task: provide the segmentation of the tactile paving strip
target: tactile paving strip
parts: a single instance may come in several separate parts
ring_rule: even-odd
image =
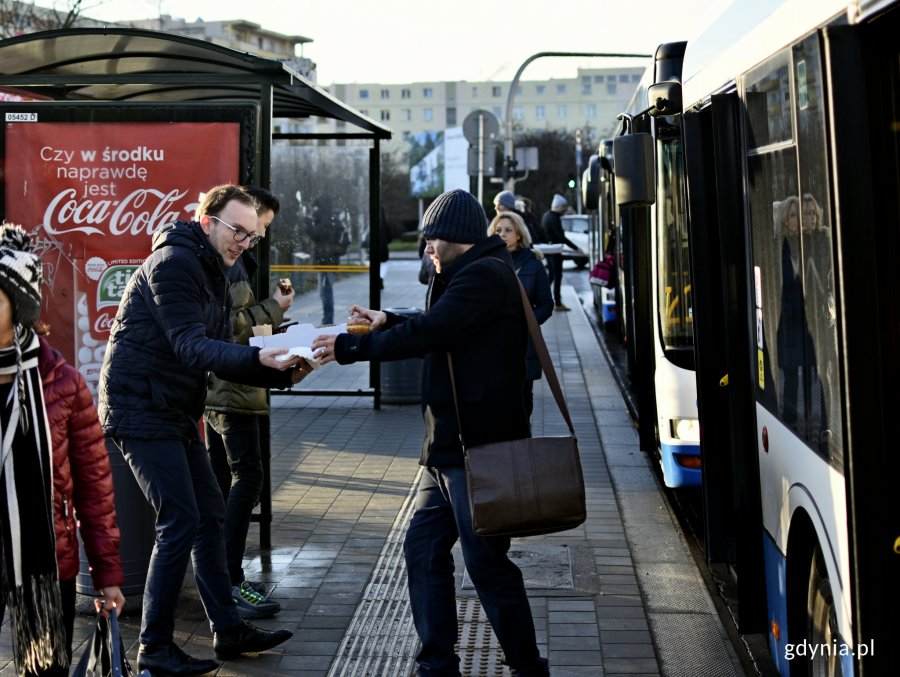
[[[327,677],[406,677],[414,673],[418,641],[410,609],[403,552],[403,539],[414,509],[417,480],[407,497],[389,534],[369,584],[344,637]],[[502,651],[477,597],[470,594],[461,597],[458,602],[459,641],[457,651],[461,659],[461,673],[467,677],[511,677],[511,671],[501,663]]]

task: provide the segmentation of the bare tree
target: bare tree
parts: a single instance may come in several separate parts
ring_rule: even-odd
[[[29,2],[22,0],[0,0],[0,37],[7,38],[23,34],[54,29],[70,28],[75,25],[80,15],[83,0],[67,0],[61,9],[55,5],[49,8],[36,5],[33,0]]]

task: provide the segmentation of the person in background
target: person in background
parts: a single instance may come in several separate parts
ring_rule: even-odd
[[[522,218],[528,229],[531,242],[537,241],[537,236],[530,223],[526,220],[524,215],[518,210],[516,197],[511,191],[505,190],[497,194],[494,199],[494,208],[497,214],[508,213],[515,213]]]
[[[549,244],[562,244],[568,246],[576,251],[580,251],[579,247],[566,237],[562,226],[561,215],[566,213],[568,209],[568,204],[565,198],[559,194],[555,194],[552,200],[551,207],[542,217],[541,226],[546,235]],[[561,293],[563,254],[546,254],[555,303],[555,311],[569,311],[570,309],[562,303]]]
[[[426,313],[409,317],[352,306],[349,313],[369,320],[372,332],[358,335],[344,334],[317,337],[312,346],[324,364],[423,357],[422,404],[425,432],[420,463],[424,468],[416,496],[416,508],[404,541],[411,609],[421,645],[416,657],[418,677],[459,677],[459,660],[455,650],[458,631],[452,547],[459,541],[467,570],[510,667],[518,677],[548,677],[548,661],[540,656],[531,612],[521,572],[509,558],[510,538],[477,536],[468,504],[461,429],[469,446],[530,437],[530,428],[521,395],[525,376],[528,330],[519,288],[505,244],[498,236],[487,237],[487,220],[483,207],[472,194],[458,189],[443,193],[428,207],[423,218],[423,232],[428,244],[424,252],[434,260],[436,272],[429,287]],[[450,378],[450,354],[459,402],[457,415]]]
[[[192,658],[174,642],[176,608],[189,561],[214,638],[212,648],[220,661],[270,649],[293,637],[290,630],[265,631],[241,620],[234,603],[226,562],[223,532],[225,506],[205,446],[201,443],[198,421],[202,416],[209,371],[226,380],[261,387],[288,388],[313,370],[302,358],[283,358],[287,349],[247,347],[232,342],[231,303],[227,271],[259,239],[256,201],[239,186],[222,185],[211,188],[203,197],[194,221],[169,224],[153,232],[151,254],[128,281],[110,334],[99,383],[99,411],[104,432],[120,450],[156,514],[156,537],[144,589],[138,670],[149,670],[154,676],[203,674],[217,669],[217,661]]]
[[[323,310],[321,323],[327,325],[334,324],[334,291],[335,269],[340,263],[340,257],[348,250],[349,242],[347,234],[339,220],[335,218],[330,197],[323,195],[314,199],[311,216],[307,218],[308,232],[314,247],[314,264],[322,269],[318,271],[318,287]]]
[[[0,417],[2,421],[3,457],[1,491],[4,504],[0,537],[3,553],[3,595],[0,599],[0,618],[8,600],[12,622],[14,659],[19,675],[68,676],[75,611],[75,582],[80,566],[76,526],[80,530],[94,585],[103,597],[94,604],[105,614],[121,611],[126,601],[119,588],[123,581],[110,464],[96,409],[84,378],[39,333],[47,329],[38,319],[40,307],[41,261],[32,251],[29,237],[17,226],[4,224],[0,230]],[[18,560],[20,572],[9,565]],[[52,466],[52,493],[48,475]]]
[[[530,249],[531,242],[529,234],[521,217],[512,212],[501,212],[491,222],[488,229],[488,235],[497,235],[504,241],[513,261],[513,266],[524,288],[538,323],[542,324],[552,315],[554,306],[548,277],[545,268],[539,259],[540,253]],[[542,374],[542,367],[533,343],[529,337],[527,357],[526,377],[523,386],[523,400],[529,420],[533,410],[533,381],[540,379]]]
[[[528,229],[530,234],[533,234],[532,241],[532,245],[546,242],[546,236],[540,225],[536,220],[533,213],[532,202],[528,197],[518,196],[516,200],[516,211],[523,219]]]
[[[269,405],[265,389],[229,382],[210,374],[204,415],[206,443],[212,467],[225,501],[225,516],[224,531],[226,560],[232,588],[232,596],[240,617],[247,619],[268,618],[280,611],[280,605],[267,597],[263,583],[248,581],[243,573],[242,562],[253,509],[259,499],[263,483],[263,469],[261,457],[259,417],[269,415]],[[293,289],[285,295],[278,287],[270,298],[257,302],[251,286],[258,268],[253,252],[247,250],[228,271],[232,304],[231,320],[236,344],[248,345],[254,326],[268,324],[274,329],[280,325],[295,296]],[[277,197],[267,190],[256,186],[247,186],[243,189],[257,201],[257,234],[263,239],[281,206]]]

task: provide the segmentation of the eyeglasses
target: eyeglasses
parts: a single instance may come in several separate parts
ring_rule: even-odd
[[[261,235],[251,234],[240,228],[234,226],[215,216],[210,215],[210,219],[214,219],[233,231],[233,239],[237,242],[242,242],[249,239],[249,246],[252,247],[262,239]]]

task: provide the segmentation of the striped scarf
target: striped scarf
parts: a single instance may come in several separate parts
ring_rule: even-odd
[[[39,340],[31,330],[24,331],[16,324],[13,346],[0,349],[0,374],[13,375],[14,380],[8,396],[0,404],[0,420],[2,424],[2,455],[0,469],[0,545],[2,549],[2,583],[12,624],[14,661],[19,675],[46,669],[55,664],[66,666],[68,661],[57,569],[53,515],[51,439],[45,411],[40,375],[38,370]]]

